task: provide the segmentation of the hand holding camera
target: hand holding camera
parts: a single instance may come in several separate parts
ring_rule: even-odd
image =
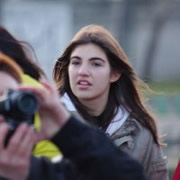
[[[6,146],[9,140],[9,139],[15,131],[18,126],[23,122],[27,123],[28,124],[33,124],[34,116],[35,112],[37,111],[38,105],[38,101],[36,96],[31,92],[27,91],[13,90],[9,90],[1,97],[0,102],[0,114],[3,115],[5,120],[9,125],[10,130],[7,136],[5,143]]]
[[[61,128],[67,121],[70,116],[70,114],[60,102],[59,99],[59,95],[56,89],[52,86],[45,82],[41,84],[43,84],[45,88],[39,88],[25,85],[21,85],[18,90],[11,90],[6,93],[0,100],[0,114],[4,116],[5,120],[10,126],[10,130],[7,139],[5,143],[6,145],[9,139],[19,125],[23,122],[29,124],[33,124],[34,117],[34,113],[38,111],[41,121],[41,128],[40,132],[36,133],[37,135],[37,141],[52,138]]]
[[[19,90],[28,91],[32,92],[38,99],[38,112],[40,116],[41,122],[41,127],[40,132],[37,133],[37,141],[43,140],[46,139],[51,139],[65,124],[68,120],[70,116],[70,114],[66,109],[63,104],[60,103],[59,96],[57,89],[53,86],[48,83],[43,81],[43,82],[40,83],[44,86],[44,88],[32,87],[33,86],[21,85],[19,88]]]
[[[31,124],[33,123],[34,113],[37,111],[38,103],[37,97],[32,93],[27,91],[9,90],[5,96],[3,96],[3,100],[1,97],[0,104],[0,114],[2,114],[5,118],[5,120],[9,123],[10,127],[11,130],[15,130],[20,123],[22,122],[26,122],[27,124]]]

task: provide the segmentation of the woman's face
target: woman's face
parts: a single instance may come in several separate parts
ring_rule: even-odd
[[[75,48],[71,54],[70,59],[69,67],[68,68],[68,72],[70,84],[71,89],[74,94],[80,101],[87,100],[99,99],[100,100],[105,98],[107,99],[109,93],[109,89],[112,82],[114,82],[119,79],[120,75],[121,74],[116,72],[116,73],[111,71],[111,68],[107,57],[104,51],[98,46],[94,44],[90,43],[91,44],[80,45]]]
[[[2,71],[2,73],[0,70],[0,95],[2,95],[5,90],[12,89],[17,89],[18,85],[18,83],[12,76],[7,73]]]

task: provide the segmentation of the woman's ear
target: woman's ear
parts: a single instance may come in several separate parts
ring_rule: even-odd
[[[113,83],[117,81],[117,79],[118,81],[121,75],[121,73],[119,72],[111,72],[110,82]]]

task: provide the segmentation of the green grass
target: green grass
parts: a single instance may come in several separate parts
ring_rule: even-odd
[[[149,102],[152,106],[159,114],[163,114],[164,115],[168,113],[173,110],[175,112],[179,114],[180,114],[180,82],[163,82],[159,83],[154,83],[148,84],[152,92],[150,91],[146,91],[145,90],[144,95],[149,101]]]
[[[153,107],[161,114],[165,113],[165,114],[169,112],[169,109],[168,109],[170,105],[174,107],[175,112],[180,113],[180,82],[163,82],[157,83],[153,82],[153,83],[148,84],[150,88],[151,89],[155,92],[153,93],[147,93],[146,92],[147,98],[148,96],[152,103],[153,101]],[[176,167],[171,167],[168,169],[169,173],[169,179],[171,180],[174,173]],[[172,98],[174,98],[173,100],[172,102]]]
[[[176,94],[180,94],[180,82],[162,82],[158,83],[150,83],[149,86],[152,90],[158,93],[161,93],[169,95],[169,94],[171,95]]]
[[[169,171],[169,179],[171,180],[173,176],[175,169],[176,168],[169,168],[168,173]]]

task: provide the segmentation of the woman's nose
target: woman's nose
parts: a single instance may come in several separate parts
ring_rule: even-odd
[[[89,75],[89,70],[87,65],[82,65],[79,69],[78,74],[81,75]]]

